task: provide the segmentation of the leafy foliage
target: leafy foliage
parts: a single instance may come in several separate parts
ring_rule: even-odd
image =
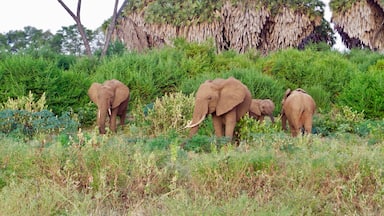
[[[141,119],[145,125],[147,125],[146,133],[155,136],[166,134],[173,130],[177,131],[182,134],[186,132],[183,132],[185,125],[187,125],[187,121],[191,119],[193,106],[194,106],[194,97],[191,95],[187,96],[180,92],[174,93],[167,94],[160,98],[155,100],[155,102],[149,107],[147,107],[146,114],[144,117],[144,112],[138,112],[137,117]]]
[[[345,89],[339,97],[339,103],[348,106],[353,107],[353,109],[359,112],[364,112],[368,118],[382,118],[382,114],[384,111],[384,101],[383,97],[384,91],[384,82],[383,84],[384,76],[383,72],[384,68],[384,60],[379,60],[376,65],[369,68],[368,72],[359,74],[353,78],[349,84],[345,86]]]
[[[46,101],[45,92],[36,102],[33,93],[29,92],[28,96],[23,96],[19,97],[16,99],[8,98],[8,100],[4,104],[0,104],[0,110],[10,109],[13,110],[25,110],[29,112],[38,112],[43,110],[47,108]]]
[[[330,8],[334,11],[338,13],[340,13],[348,11],[352,6],[354,4],[357,2],[359,2],[359,0],[334,0],[330,1]]]
[[[336,98],[343,90],[343,85],[349,82],[357,72],[356,67],[345,59],[341,58],[340,53],[334,51],[316,52],[308,50],[300,51],[292,49],[281,52],[278,52],[272,55],[263,62],[263,72],[271,75],[282,82],[285,88],[295,89],[299,87],[305,89],[315,85],[319,88],[330,93],[327,100],[333,103],[336,102]],[[314,98],[316,101],[321,99]]]
[[[215,13],[212,12],[216,11],[221,9],[222,1],[207,0],[198,1],[186,0],[188,1],[168,0],[158,0],[152,2],[148,4],[148,7],[145,11],[145,17],[147,22],[152,23],[166,23],[171,24],[175,26],[186,26],[197,23],[201,22],[212,21],[217,18]]]
[[[334,107],[331,112],[321,115],[315,116],[313,129],[315,133],[321,134],[326,136],[335,133],[357,133],[361,134],[362,133],[357,131],[360,125],[364,120],[365,114],[362,112],[353,111],[350,107],[345,106],[343,107]]]
[[[7,134],[23,135],[24,137],[31,138],[38,134],[45,134],[61,132],[74,132],[79,125],[71,118],[70,113],[64,113],[59,117],[46,109],[46,99],[44,93],[39,100],[35,101],[34,96],[30,91],[29,96],[24,96],[13,99],[9,98],[4,104],[0,104],[0,132]]]

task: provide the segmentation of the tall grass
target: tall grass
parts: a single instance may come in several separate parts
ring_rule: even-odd
[[[46,143],[44,147],[34,141],[27,143],[3,137],[0,146],[2,171],[0,177],[1,181],[0,206],[3,215],[41,215],[54,214],[85,215],[142,214],[146,215],[235,214],[240,212],[248,215],[257,213],[299,215],[307,214],[364,215],[382,215],[383,192],[383,169],[382,154],[384,150],[382,143],[372,146],[367,145],[367,141],[356,136],[345,136],[334,138],[325,138],[314,136],[294,139],[287,136],[265,136],[271,138],[251,141],[243,143],[238,147],[228,144],[220,147],[208,154],[187,152],[179,147],[180,142],[176,140],[168,148],[149,151],[142,147],[143,141],[128,141],[128,135],[101,137],[91,132],[79,132],[75,137],[69,138],[67,143],[57,137]]]

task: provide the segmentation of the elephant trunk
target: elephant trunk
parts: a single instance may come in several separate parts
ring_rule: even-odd
[[[105,123],[107,112],[104,111],[103,113],[103,111],[99,109],[98,112],[98,122],[99,130],[100,134],[104,134],[106,133],[105,128]]]

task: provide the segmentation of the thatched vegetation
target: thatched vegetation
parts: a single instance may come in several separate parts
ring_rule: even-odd
[[[337,0],[333,0],[330,5],[334,12],[333,15],[332,20],[335,24],[335,28],[341,35],[344,42],[348,48],[359,47],[366,47],[373,49],[384,50],[384,11],[383,9],[384,1],[380,0],[360,0],[362,1],[355,0],[351,1]]]
[[[314,31],[315,27],[321,25],[323,3],[318,0],[294,1],[215,1],[208,0],[204,1],[174,1],[153,0],[149,1],[137,1],[130,4],[127,9],[124,16],[120,18],[115,36],[124,42],[128,48],[141,51],[145,49],[169,44],[174,38],[181,37],[189,41],[199,42],[213,39],[219,51],[231,49],[243,53],[250,49],[258,49],[264,53],[274,50],[290,47],[296,47]]]

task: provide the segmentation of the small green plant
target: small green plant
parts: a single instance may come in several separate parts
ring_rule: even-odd
[[[269,121],[264,120],[263,122],[260,122],[254,119],[248,115],[246,115],[242,118],[241,118],[236,127],[236,132],[237,130],[236,137],[241,140],[239,141],[244,141],[248,142],[252,141],[259,136],[258,135],[258,134],[267,133],[273,133],[279,131],[279,124],[275,123],[276,124],[273,124]]]
[[[19,134],[31,138],[37,134],[44,133],[49,133],[63,131],[72,131],[77,129],[78,123],[71,119],[70,113],[64,113],[59,117],[46,109],[46,102],[45,93],[36,101],[33,94],[30,91],[28,96],[22,96],[15,99],[10,98],[4,104],[0,104],[0,132],[8,134],[13,133]]]
[[[151,123],[147,125],[147,133],[156,136],[163,134],[167,134],[169,131],[174,130],[184,133],[184,126],[187,125],[187,121],[191,119],[192,111],[194,104],[194,97],[191,95],[187,96],[180,92],[176,93],[171,93],[167,94],[160,98],[155,100],[152,108],[150,106],[146,108],[147,115],[144,117],[144,121]]]
[[[2,104],[0,104],[0,110],[10,109],[13,110],[24,110],[30,112],[39,112],[45,109],[47,110],[45,93],[44,92],[40,98],[41,99],[36,100],[32,92],[30,90],[28,96],[25,96],[17,97],[17,99],[8,98],[8,100]]]
[[[336,132],[341,133],[352,133],[356,132],[356,129],[359,124],[364,121],[365,116],[363,112],[358,112],[351,109],[353,108],[346,106],[340,107],[333,107],[331,112],[324,114],[315,115],[314,120],[313,128],[315,132],[323,135],[329,135]]]

